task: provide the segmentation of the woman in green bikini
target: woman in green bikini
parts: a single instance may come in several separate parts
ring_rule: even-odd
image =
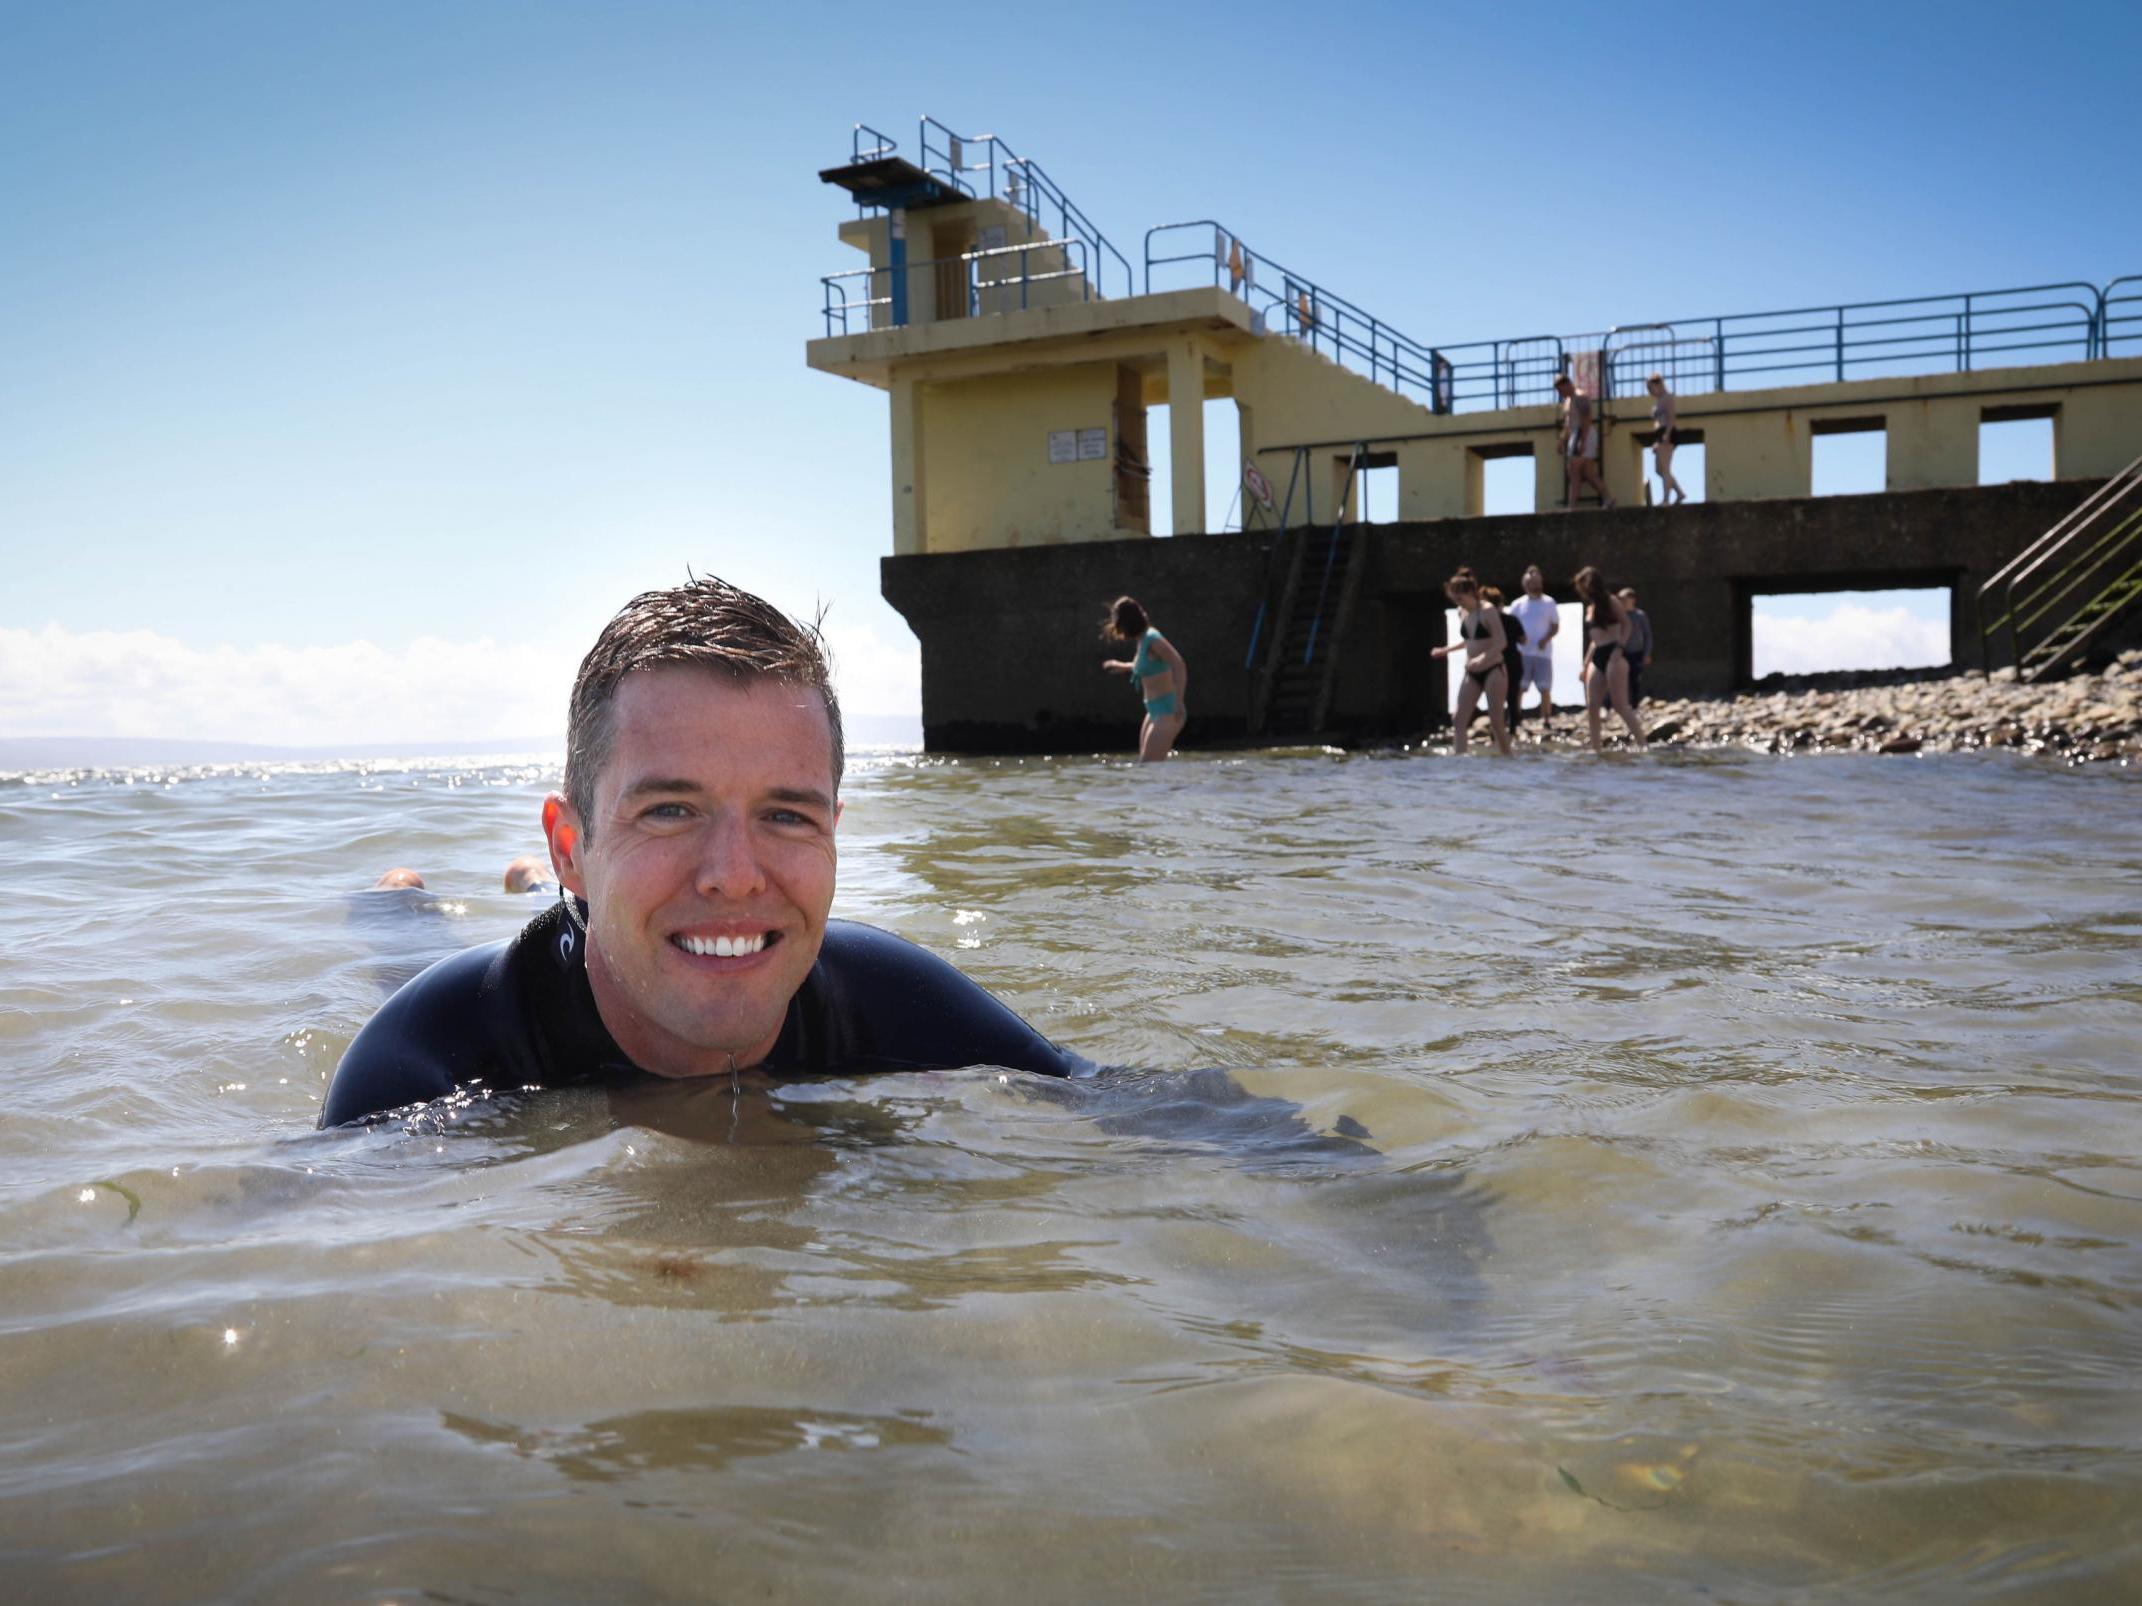
[[[1167,757],[1186,720],[1187,667],[1181,655],[1152,624],[1137,600],[1123,595],[1112,604],[1102,627],[1102,640],[1119,648],[1136,647],[1135,658],[1103,660],[1105,671],[1127,675],[1133,678],[1146,708],[1139,742],[1141,762],[1156,762]]]

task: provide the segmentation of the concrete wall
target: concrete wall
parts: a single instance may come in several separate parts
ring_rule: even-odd
[[[1360,609],[1343,649],[1332,726],[1355,736],[1409,735],[1437,722],[1447,702],[1442,666],[1426,655],[1443,640],[1442,581],[1462,562],[1514,594],[1524,565],[1538,561],[1561,600],[1574,600],[1567,580],[1587,562],[1641,591],[1659,643],[1647,686],[1660,697],[1733,691],[1748,677],[1747,598],[1765,592],[1948,584],[1956,599],[1954,645],[1958,663],[1977,662],[1978,638],[1971,612],[1978,583],[2097,488],[2094,480],[1989,487],[1391,524],[1367,531]],[[1063,547],[885,558],[882,591],[923,643],[925,739],[933,751],[1001,752],[1125,750],[1134,742],[1139,707],[1120,679],[1101,673],[1097,623],[1107,601],[1123,591],[1139,597],[1190,665],[1188,745],[1244,736],[1251,683],[1243,659],[1272,565],[1274,537],[1256,534],[1114,541]]]
[[[995,550],[881,559],[882,592],[913,628],[923,650],[923,725],[931,751],[966,752],[1086,751],[1134,744],[1142,708],[1123,678],[1100,670],[1102,659],[1121,655],[1103,647],[1097,632],[1107,603],[1125,591],[1146,601],[1159,627],[1184,651],[1189,672],[1188,701],[1195,721],[1209,707],[1220,724],[1242,730],[1248,682],[1239,665],[1264,579],[1269,541],[1258,536],[1143,538],[1014,551]]]
[[[965,271],[927,266],[980,248],[999,231],[1005,246],[1035,245],[1052,237],[1017,208],[1000,199],[987,198],[907,213],[908,305],[910,325],[967,316],[963,296],[950,293],[967,280]],[[986,258],[971,268],[982,314],[1082,301],[1086,293],[1076,278],[1035,278],[1081,264],[1093,268],[1078,246],[1058,243],[1022,253]],[[868,278],[846,281],[850,300],[886,298],[891,294],[889,218],[881,212],[845,221],[838,230],[841,241],[866,254],[874,271]],[[891,307],[872,307],[869,328],[891,327]]]
[[[928,552],[959,552],[981,547],[1017,547],[1106,538],[1116,532],[1113,495],[1117,366],[1106,363],[921,387],[921,455],[925,466],[924,523]],[[1051,432],[1103,430],[1109,447],[1107,457],[1069,462],[1049,461]]]

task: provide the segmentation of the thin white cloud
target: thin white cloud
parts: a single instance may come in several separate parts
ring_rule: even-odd
[[[1949,625],[1947,619],[1922,617],[1905,608],[1873,609],[1844,601],[1822,618],[1779,617],[1755,610],[1752,637],[1752,674],[1805,674],[1847,669],[1875,669],[1942,666],[1950,662]]]
[[[72,631],[52,624],[39,631],[0,627],[0,735],[148,737],[307,746],[367,743],[562,739],[565,703],[576,659],[553,648],[425,637],[393,650],[366,641],[296,647],[280,644],[200,648],[152,631]]]
[[[562,746],[565,707],[582,647],[425,637],[392,649],[366,641],[296,647],[277,643],[201,648],[152,631],[72,631],[53,623],[40,630],[0,627],[0,736],[122,737],[244,742],[281,746],[534,740]],[[919,653],[912,640],[890,644],[868,627],[828,632],[844,706],[856,714],[919,717]]]

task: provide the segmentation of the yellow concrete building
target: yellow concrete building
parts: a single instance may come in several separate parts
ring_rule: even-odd
[[[1330,523],[1353,498],[1350,466],[1396,467],[1399,521],[1479,516],[1490,458],[1530,456],[1539,510],[1562,504],[1566,482],[1551,380],[1563,372],[1600,397],[1602,479],[1617,501],[1640,500],[1651,427],[1641,374],[1654,362],[1671,373],[1683,443],[1704,446],[1703,495],[1709,501],[1810,495],[1815,436],[1870,428],[1885,431],[1888,489],[1975,486],[1981,423],[2038,416],[2052,420],[2055,478],[2108,476],[2142,447],[2142,290],[2130,281],[1797,314],[1733,320],[1436,350],[1406,338],[1207,222],[1152,231],[1139,277],[1039,170],[987,135],[968,141],[925,119],[918,166],[884,140],[821,176],[854,192],[862,210],[839,233],[870,265],[827,278],[827,335],[808,344],[810,365],[889,393],[894,552],[916,554],[1114,539],[1151,533],[1149,407],[1167,405],[1173,532],[1204,529],[1207,479],[1260,468],[1274,505],[1245,496],[1246,526]],[[1237,408],[1244,464],[1206,464],[1203,401],[1228,397]],[[1829,374],[1819,381],[1745,389],[1766,368]],[[2068,359],[1993,368],[1973,361],[1982,349],[2000,358],[2039,352]],[[1151,289],[1155,269],[1212,282]],[[1917,366],[1947,370],[1854,378],[1852,373]],[[1053,206],[1069,226],[1053,233],[1042,224]]]

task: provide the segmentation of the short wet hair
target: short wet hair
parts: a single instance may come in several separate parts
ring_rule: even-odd
[[[842,720],[819,620],[803,624],[759,597],[710,575],[634,597],[609,621],[580,665],[569,703],[564,793],[580,820],[583,834],[592,834],[595,787],[615,743],[615,696],[629,674],[673,666],[697,666],[742,686],[764,680],[816,690],[823,702],[830,730],[832,775],[836,794],[845,764]]]

